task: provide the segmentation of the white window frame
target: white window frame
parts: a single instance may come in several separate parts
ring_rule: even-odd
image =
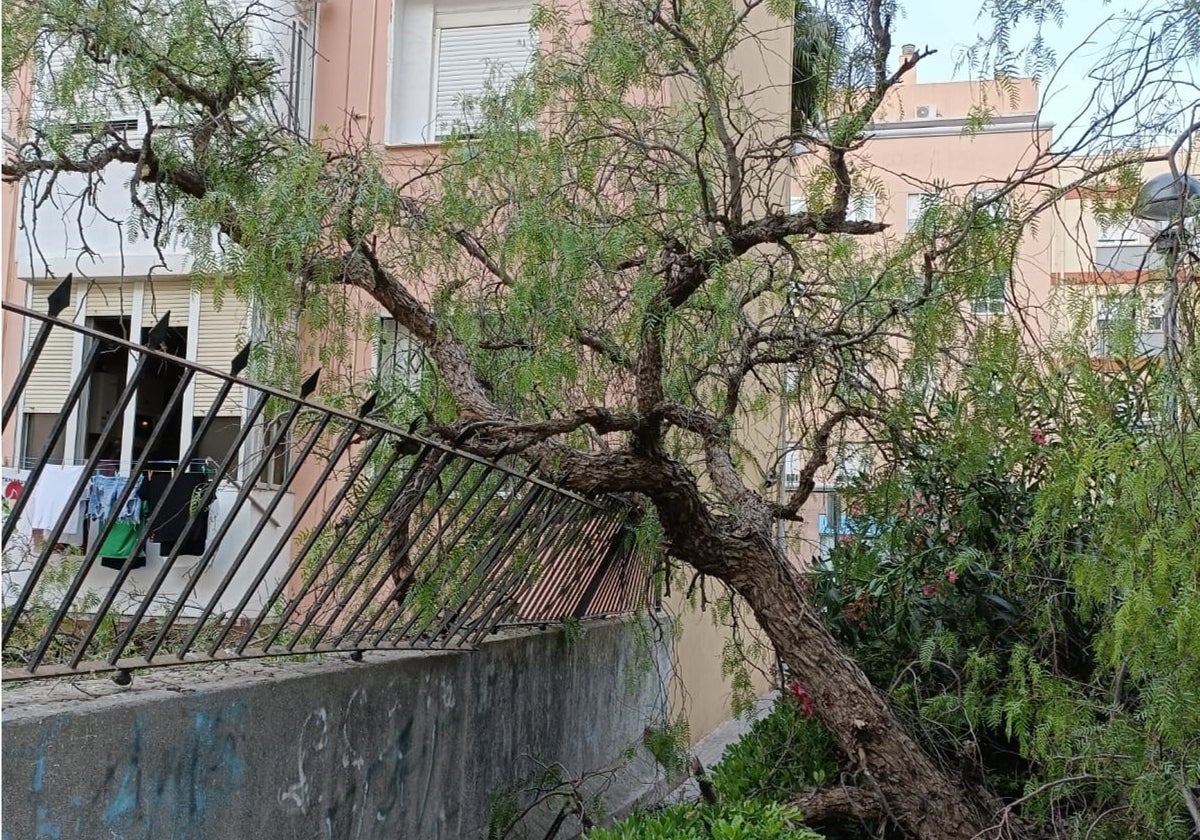
[[[836,471],[836,480],[839,485],[843,485],[852,481],[868,471],[871,465],[870,452],[868,445],[861,442],[847,442],[841,444]]]
[[[1135,244],[1139,241],[1139,235],[1131,220],[1121,221],[1122,222],[1108,223],[1097,222],[1097,239],[1096,243],[1098,247],[1108,247]]]
[[[906,231],[910,233],[916,229],[922,216],[938,199],[937,193],[906,193]]]
[[[315,67],[317,30],[315,25],[315,5],[306,4],[308,9],[296,12],[289,24],[288,68],[287,87],[285,92],[286,116],[290,128],[307,140],[312,137],[313,110],[315,90]]]
[[[402,381],[408,391],[417,391],[421,384],[423,374],[424,360],[420,345],[409,331],[389,316],[380,316],[378,320],[376,341],[373,355],[375,376],[381,381],[386,377],[393,377],[402,364],[407,369],[402,372]],[[389,360],[384,360],[385,338],[390,332],[393,351]],[[400,353],[395,350],[401,345],[401,338],[407,344],[407,348]]]
[[[852,222],[872,222],[876,221],[877,197],[872,193],[859,193],[851,196],[846,214],[846,220]]]
[[[1104,340],[1107,354],[1107,339],[1114,324],[1118,322],[1124,315],[1122,310],[1126,302],[1124,296],[1117,294],[1097,296],[1094,303],[1094,324],[1097,337]]]
[[[992,280],[997,283],[997,289],[988,295],[972,298],[971,303],[971,310],[973,315],[984,317],[1003,315],[1007,314],[1007,303],[1006,292],[1008,284],[1008,276],[1001,272],[997,272]]]
[[[1144,301],[1144,332],[1150,334],[1159,334],[1164,332],[1164,309],[1165,303],[1163,297],[1150,297]]]
[[[533,7],[529,0],[499,0],[485,4],[480,0],[394,0],[390,37],[387,112],[385,142],[389,145],[428,145],[437,143],[435,118],[436,98],[436,62],[438,53],[439,29],[522,23],[531,22]],[[537,53],[536,32],[531,54]]]
[[[799,370],[795,364],[785,363],[783,367],[783,382],[785,393],[789,395],[795,392],[799,385],[800,379]]]
[[[784,490],[789,492],[798,489],[800,485],[800,473],[802,468],[801,464],[800,451],[795,442],[787,443],[781,462]]]
[[[979,211],[994,220],[998,220],[1006,218],[1008,214],[1007,199],[1002,199],[993,204]],[[978,203],[990,200],[998,195],[1000,190],[996,188],[978,188],[973,190],[971,196],[973,202]]]

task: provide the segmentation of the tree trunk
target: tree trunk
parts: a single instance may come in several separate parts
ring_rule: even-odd
[[[920,840],[967,840],[987,837],[1001,805],[985,792],[942,770],[902,727],[884,694],[871,684],[859,666],[840,647],[803,591],[801,574],[778,552],[764,529],[737,519],[714,521],[691,486],[656,494],[655,503],[673,554],[704,573],[721,579],[746,600],[764,632],[815,703],[815,715],[835,736],[840,746],[862,774],[862,785],[880,795],[889,817]]]

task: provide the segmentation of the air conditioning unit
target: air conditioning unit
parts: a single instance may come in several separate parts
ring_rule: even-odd
[[[916,119],[920,120],[935,119],[938,115],[936,106],[932,105],[920,105],[915,107],[915,115]]]

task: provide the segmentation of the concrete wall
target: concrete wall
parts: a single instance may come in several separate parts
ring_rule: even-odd
[[[94,698],[60,684],[62,700],[42,684],[5,690],[3,729],[3,840],[120,838],[124,840],[254,840],[467,838],[486,836],[489,792],[530,775],[536,760],[561,762],[568,776],[622,765],[621,752],[641,739],[645,727],[661,721],[666,704],[669,636],[646,649],[627,622],[589,624],[582,638],[569,644],[560,630],[520,634],[495,640],[473,653],[370,654],[362,664],[333,659],[257,667],[258,672],[214,679],[212,672],[164,672],[136,679],[132,689]],[[661,784],[660,775],[644,753],[607,781],[608,810],[620,813]],[[544,837],[545,814],[540,832],[533,826],[526,836]],[[95,681],[82,686],[94,693],[106,685]]]

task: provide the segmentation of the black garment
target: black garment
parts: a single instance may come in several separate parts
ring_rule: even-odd
[[[191,528],[184,532],[192,512],[192,499],[204,494],[209,479],[204,473],[186,473],[179,475],[169,493],[167,489],[172,480],[172,475],[168,473],[152,473],[141,487],[141,497],[147,503],[149,511],[153,511],[164,494],[166,500],[162,508],[149,524],[150,539],[160,544],[163,555],[170,553],[177,543],[181,543],[179,555],[203,555],[207,543],[208,517],[207,507],[196,512],[196,519]]]

